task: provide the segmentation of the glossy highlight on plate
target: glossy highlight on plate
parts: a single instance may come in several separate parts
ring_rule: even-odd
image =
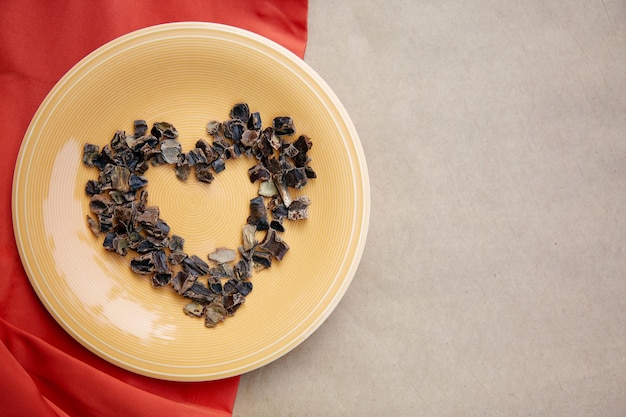
[[[364,247],[369,219],[369,187],[366,165],[358,135],[345,109],[327,84],[301,59],[270,40],[243,30],[218,24],[189,22],[155,26],[124,35],[91,53],[68,72],[49,93],[32,120],[19,153],[13,182],[13,223],[20,256],[33,287],[49,312],[70,335],[97,355],[132,372],[167,380],[196,381],[224,378],[257,369],[289,352],[319,327],[337,305],[353,279]],[[102,249],[102,242],[90,232],[84,221],[89,209],[84,186],[93,173],[80,163],[84,142],[105,145],[119,128],[132,132],[134,119],[167,120],[177,127],[186,150],[204,135],[207,120],[221,120],[234,103],[244,101],[269,119],[289,114],[316,145],[309,152],[319,178],[307,185],[306,194],[311,198],[311,217],[288,228],[283,236],[292,249],[278,265],[254,274],[254,290],[234,317],[209,331],[181,313],[185,303],[176,293],[153,290],[145,279],[134,274],[128,267],[128,260]],[[173,230],[186,238],[185,247],[190,253],[208,254],[220,247],[237,247],[241,241],[241,224],[248,214],[248,201],[257,195],[258,187],[247,177],[248,161],[232,160],[209,188],[195,179],[183,184],[167,169],[150,170],[150,202],[158,205]]]

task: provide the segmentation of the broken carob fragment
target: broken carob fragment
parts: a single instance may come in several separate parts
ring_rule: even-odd
[[[308,218],[309,214],[308,206],[310,205],[310,199],[306,196],[301,196],[292,202],[292,204],[288,207],[288,211],[287,218],[290,220],[299,220]]]
[[[295,127],[293,121],[291,117],[276,117],[273,121],[273,129],[277,135],[292,135],[295,131]]]
[[[171,139],[176,139],[178,136],[178,132],[176,128],[170,123],[166,122],[158,122],[153,125],[152,131],[151,129],[151,134],[158,139],[162,138]]]
[[[132,259],[131,258],[130,265],[131,269],[136,273],[145,275],[150,274],[156,271],[154,260],[152,253],[148,253]]]
[[[260,231],[269,229],[269,224],[267,216],[267,211],[265,205],[264,200],[262,196],[258,196],[250,200],[250,214],[247,220],[247,223],[256,226],[256,229]]]
[[[234,250],[226,248],[219,248],[214,252],[209,254],[208,257],[211,260],[220,264],[222,264],[234,261],[236,257],[236,253]]]
[[[205,326],[209,328],[214,327],[225,319],[228,314],[228,312],[221,302],[217,301],[213,301],[205,307]]]
[[[205,306],[206,305],[196,302],[192,302],[188,304],[183,308],[184,313],[190,316],[200,317],[204,314]]]
[[[266,251],[279,261],[282,259],[289,249],[289,247],[278,235],[274,229],[269,229],[266,234],[265,238],[259,245],[260,248]]]
[[[193,255],[185,258],[182,263],[184,270],[192,274],[197,276],[201,276],[206,275],[209,271],[209,265],[197,256]]]
[[[236,103],[233,107],[228,115],[233,119],[237,119],[243,123],[247,124],[250,117],[250,112],[249,107],[247,103]]]
[[[257,164],[248,170],[250,181],[253,183],[257,181],[265,181],[270,180],[271,174],[269,170],[265,166],[261,164]]]
[[[183,294],[184,297],[192,299],[196,302],[203,303],[207,303],[213,301],[217,296],[204,284],[200,281],[196,280],[190,288],[186,290]]]
[[[93,144],[85,143],[83,153],[83,158],[82,160],[85,165],[90,166],[94,166],[95,162],[99,155],[100,151],[99,146]]]

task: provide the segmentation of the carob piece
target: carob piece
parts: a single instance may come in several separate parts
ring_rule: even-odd
[[[256,226],[258,231],[267,230],[269,229],[269,224],[267,215],[267,211],[265,206],[263,197],[261,195],[250,200],[250,214],[247,220],[247,223]]]
[[[274,229],[269,229],[266,234],[265,239],[259,244],[259,248],[260,248],[269,253],[275,258],[280,261],[285,255],[289,249],[289,247],[277,234]]]
[[[273,123],[273,129],[277,135],[292,135],[295,131],[295,127],[293,121],[291,117],[286,116],[284,117],[278,117],[274,118]]]
[[[233,119],[237,119],[244,123],[247,123],[250,117],[250,112],[248,104],[241,102],[243,103],[238,103],[234,105],[230,112],[229,116]]]

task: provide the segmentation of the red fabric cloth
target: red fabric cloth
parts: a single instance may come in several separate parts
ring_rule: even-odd
[[[12,177],[19,148],[30,120],[50,89],[76,62],[101,45],[131,31],[156,24],[178,21],[204,21],[228,24],[253,31],[278,42],[300,56],[304,55],[307,32],[307,0],[235,0],[227,2],[216,0],[92,0],[88,1],[36,0],[0,0],[0,112],[2,119],[0,160],[0,416],[180,416],[231,416],[240,377],[200,383],[162,381],[128,372],[97,357],[71,338],[48,314],[31,287],[20,261],[14,237],[11,218]]]

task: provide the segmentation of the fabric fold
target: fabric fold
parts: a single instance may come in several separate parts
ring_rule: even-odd
[[[59,414],[52,408],[41,394],[37,386],[26,370],[22,366],[9,350],[4,343],[4,336],[0,345],[0,362],[3,375],[0,381],[0,410],[11,410],[11,415],[18,417],[22,416],[27,417],[31,416],[54,417]],[[5,411],[0,411],[0,415],[10,415]]]
[[[24,381],[21,385],[28,389],[18,397],[23,401],[22,407],[33,402],[33,397],[37,397],[36,405],[40,414],[44,403],[49,402],[50,411],[59,410],[70,416],[106,415],[148,415],[152,416],[185,415],[212,417],[222,417],[231,415],[230,403],[227,399],[231,391],[237,388],[237,378],[203,383],[191,383],[159,381],[163,389],[148,391],[141,388],[141,384],[130,384],[115,377],[104,371],[98,370],[45,342],[19,329],[0,319],[0,338],[3,350],[0,362],[7,365],[2,367],[5,371],[5,382],[19,378]],[[203,408],[192,402],[205,395],[215,396],[211,409]],[[14,396],[6,396],[7,400],[14,404]],[[145,379],[147,383],[153,382],[150,378],[138,377]],[[42,415],[35,412],[28,415]]]

